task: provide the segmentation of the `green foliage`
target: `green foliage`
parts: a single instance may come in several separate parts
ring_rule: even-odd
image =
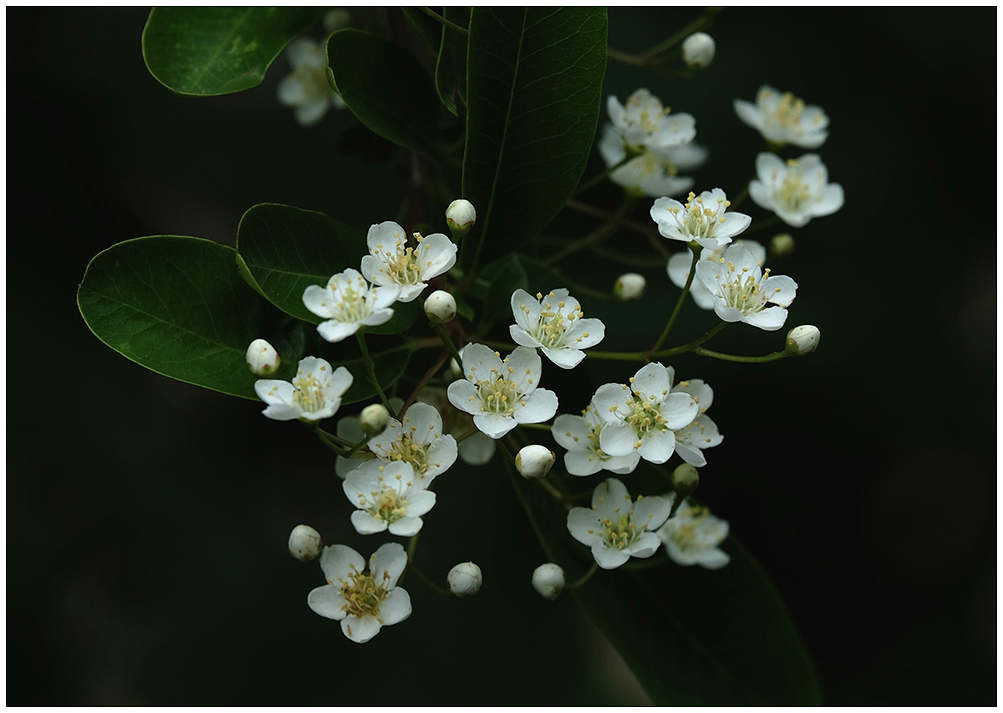
[[[211,96],[232,93],[255,87],[261,83],[269,66],[291,40],[314,24],[323,12],[322,8],[266,7],[160,7],[152,9],[143,33],[143,55],[149,71],[160,82],[173,91],[184,95]]]
[[[467,132],[463,166],[463,197],[477,205],[480,237],[495,249],[513,249],[538,235],[575,191],[595,140],[606,61],[607,18],[605,8],[477,7],[471,11],[467,61]]]
[[[453,115],[460,116],[456,99],[464,100],[466,89],[466,55],[467,37],[450,27],[443,26],[441,41],[435,71],[435,79],[436,89],[443,104]],[[445,18],[463,27],[469,24],[469,9],[460,7],[443,7],[442,11]]]

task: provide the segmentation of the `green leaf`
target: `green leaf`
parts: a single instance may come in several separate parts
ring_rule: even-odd
[[[457,100],[464,101],[466,77],[466,55],[467,37],[454,29],[443,25],[435,72],[436,89],[441,101],[452,114],[459,116]],[[469,10],[461,7],[442,7],[443,17],[461,26],[469,25]]]
[[[683,567],[670,562],[643,571],[599,570],[585,586],[572,591],[572,596],[619,652],[656,705],[776,706],[819,705],[821,698],[813,666],[783,602],[767,575],[733,535],[723,545],[732,561],[722,569],[711,571],[698,566]],[[571,538],[566,528],[566,512],[540,489],[513,475],[513,482],[549,558],[566,569],[569,581],[575,580],[592,562],[590,550]]]
[[[595,140],[606,61],[607,18],[605,8],[563,7],[498,8],[474,7],[470,15],[467,63],[467,132],[463,168],[463,196],[477,206],[481,243],[510,249],[536,236],[553,218],[576,189]]]
[[[311,284],[325,285],[332,275],[350,268],[358,270],[361,258],[368,253],[365,233],[321,213],[279,204],[265,204],[254,205],[242,217],[237,234],[237,258],[241,273],[252,287],[278,308],[298,319],[317,325],[323,320],[306,309],[302,300],[303,291]],[[404,331],[413,323],[420,310],[420,297],[410,303],[394,304],[394,316],[388,323],[366,329],[371,333],[392,334]]]
[[[404,147],[426,155],[434,154],[437,111],[436,95],[429,78],[413,55],[381,37],[354,29],[345,29],[333,33],[328,40],[327,50],[332,80],[347,105],[360,121],[376,133]]]
[[[393,384],[397,382],[405,371],[412,352],[405,347],[395,347],[379,353],[372,353],[376,377],[384,391],[388,391]],[[339,362],[338,366],[345,366],[353,374],[354,380],[352,385],[346,392],[342,400],[343,405],[352,404],[372,399],[377,395],[376,389],[367,379],[365,366],[362,357],[347,361]],[[367,327],[367,332],[372,330]]]
[[[160,7],[152,9],[143,33],[143,55],[149,71],[160,82],[173,91],[183,95],[210,96],[232,93],[255,87],[261,83],[269,66],[292,39],[313,25],[322,14],[323,8],[266,7]]]
[[[513,254],[502,258],[485,267],[480,277],[490,285],[487,289],[482,310],[480,331],[490,325],[499,317],[506,315],[511,315],[511,297],[513,292],[518,289],[528,290],[529,284],[527,274],[520,260],[518,255]]]

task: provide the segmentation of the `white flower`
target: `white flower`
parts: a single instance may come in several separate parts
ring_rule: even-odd
[[[686,427],[699,414],[699,408],[691,396],[685,393],[670,393],[672,385],[670,375],[665,367],[657,363],[650,363],[641,368],[630,380],[631,387],[621,384],[607,384],[599,387],[591,401],[597,416],[606,422],[599,435],[599,445],[606,454],[613,456],[625,456],[635,451],[644,459],[657,464],[666,462],[674,452],[675,446],[674,430]]]
[[[307,525],[297,525],[291,532],[288,541],[288,548],[291,555],[296,559],[302,561],[310,561],[314,559],[321,553],[323,546],[321,537],[315,529]]]
[[[409,537],[418,533],[422,526],[421,516],[427,513],[435,504],[436,494],[425,489],[430,479],[423,481],[416,477],[415,470],[410,463],[401,461],[386,463],[378,459],[366,462],[348,475],[343,483],[343,489],[347,497],[359,509],[351,515],[351,521],[357,532],[362,535],[375,534],[389,529],[390,534]]]
[[[314,357],[306,357],[299,362],[296,376],[291,383],[286,381],[261,379],[255,382],[255,393],[269,406],[262,412],[266,417],[281,421],[297,419],[316,421],[333,416],[340,406],[342,396],[354,381],[351,374],[343,365],[334,370],[327,361]]]
[[[728,212],[727,208],[731,205],[722,189],[716,188],[711,191],[704,191],[698,196],[690,192],[685,205],[673,199],[665,197],[657,199],[650,210],[650,216],[657,223],[659,233],[665,238],[687,242],[694,241],[706,249],[717,249],[731,242],[733,237],[745,230],[751,222],[751,216],[734,212]]]
[[[756,161],[758,180],[750,181],[749,196],[762,208],[773,211],[786,223],[793,227],[803,227],[813,218],[832,214],[841,208],[844,202],[844,193],[841,184],[829,184],[827,170],[817,154],[806,154],[796,160],[792,159],[785,163],[776,155],[764,152],[759,154]]]
[[[641,457],[635,449],[623,456],[612,456],[603,451],[599,444],[601,433],[605,423],[597,414],[594,406],[590,403],[580,416],[562,414],[556,417],[551,432],[556,442],[567,450],[564,456],[565,468],[569,474],[577,476],[589,476],[604,469],[619,474],[633,472]]]
[[[714,58],[716,46],[712,36],[702,32],[698,32],[688,36],[682,43],[682,52],[684,60],[688,66],[695,69],[704,68],[710,65]]]
[[[572,369],[584,359],[585,354],[582,350],[596,345],[604,338],[605,328],[602,322],[595,318],[582,319],[582,310],[577,300],[569,295],[568,290],[563,288],[549,292],[545,297],[539,292],[536,298],[519,288],[512,294],[511,305],[516,323],[509,328],[512,339],[523,347],[539,347],[552,362],[563,369]]]
[[[774,331],[783,326],[787,316],[787,307],[796,296],[797,283],[788,276],[771,276],[768,269],[764,272],[751,252],[741,245],[733,245],[728,248],[717,262],[700,260],[697,265],[697,277],[713,296],[715,313],[725,322],[741,321],[768,331]]]
[[[812,105],[806,106],[804,101],[789,93],[781,94],[771,87],[764,85],[758,90],[756,104],[736,99],[734,103],[735,111],[743,122],[756,129],[770,142],[781,145],[788,143],[811,149],[820,147],[825,141],[828,135],[826,129],[830,120],[820,107]]]
[[[694,379],[680,382],[671,388],[670,393],[684,393],[692,397],[699,409],[699,414],[690,424],[674,431],[675,439],[675,452],[687,463],[693,466],[702,467],[706,465],[706,459],[702,451],[720,444],[724,440],[716,425],[706,414],[713,401],[713,389],[701,379]],[[674,379],[674,371],[672,367],[665,367],[671,384]]]
[[[362,644],[374,637],[382,627],[398,623],[408,618],[412,610],[408,591],[395,586],[407,563],[407,556],[403,547],[397,543],[383,544],[369,559],[369,573],[364,573],[365,561],[355,550],[343,545],[333,545],[325,548],[321,556],[321,567],[328,584],[311,590],[307,603],[314,612],[329,619],[340,620],[342,630],[349,639]]]
[[[397,299],[401,302],[411,302],[425,289],[428,280],[444,273],[456,263],[457,246],[444,234],[436,233],[424,237],[415,232],[416,247],[406,247],[407,237],[402,227],[394,222],[388,221],[372,225],[366,237],[370,255],[362,257],[361,270],[364,276],[376,285],[398,285],[401,291]]]
[[[340,438],[351,443],[356,443],[367,437],[361,425],[361,413],[359,414],[345,416],[339,419],[336,429],[336,435]],[[376,457],[370,450],[358,451],[351,459],[337,456],[336,461],[336,474],[343,479],[360,464],[360,460],[368,460]],[[404,403],[403,399],[396,397],[389,398],[392,413],[398,413]]]
[[[659,148],[689,143],[696,136],[695,119],[689,114],[674,114],[644,87],[635,91],[628,99],[625,105],[621,105],[615,96],[608,96],[607,108],[614,127],[626,144],[636,151],[644,147]]]
[[[672,504],[661,497],[649,497],[639,496],[636,502],[632,501],[626,488],[619,480],[610,478],[601,483],[594,491],[591,508],[573,508],[568,514],[567,524],[571,535],[581,543],[591,547],[595,560],[602,569],[613,569],[625,563],[631,557],[648,558],[656,552],[660,543],[655,531],[668,519]]]
[[[458,597],[469,597],[475,595],[481,587],[483,582],[483,576],[480,567],[471,561],[454,565],[447,575],[447,583],[452,593]]]
[[[657,535],[664,544],[668,555],[675,563],[686,566],[698,564],[708,569],[718,569],[729,563],[731,557],[717,547],[727,537],[729,530],[728,522],[712,515],[706,507],[694,506],[685,501],[673,516],[657,531]],[[671,493],[666,496],[671,504],[674,500],[675,494]]]
[[[473,415],[474,424],[483,433],[493,439],[501,438],[519,423],[538,423],[548,420],[557,412],[558,400],[554,391],[537,388],[542,369],[541,360],[535,349],[519,346],[503,361],[496,352],[481,344],[468,344],[463,351],[463,367],[466,378],[455,381],[448,387],[447,396],[454,407]]]
[[[692,258],[689,250],[672,255],[669,260],[666,267],[669,278],[678,288],[683,288],[687,281],[692,263]],[[709,310],[714,309],[715,299],[713,294],[695,277],[690,286],[690,294],[700,309]],[[732,245],[741,245],[747,249],[758,263],[765,261],[767,252],[765,247],[754,240],[740,239],[735,241]],[[714,262],[720,260],[728,246],[713,250],[705,248],[701,253],[700,260],[708,260]]]
[[[443,431],[454,437],[465,436],[464,440],[457,442],[459,458],[466,464],[477,466],[486,464],[491,460],[497,448],[495,440],[476,430],[472,416],[468,413],[458,410],[450,403],[445,388],[426,387],[417,395],[420,401],[434,405],[443,416]],[[462,376],[458,367],[455,375],[450,371],[445,372],[446,381]]]
[[[386,323],[394,314],[389,306],[396,301],[400,289],[395,286],[371,287],[355,269],[347,269],[331,277],[326,287],[311,284],[304,290],[303,301],[307,309],[318,316],[328,319],[316,327],[322,337],[329,342],[338,342],[357,332],[361,326],[375,326]]]
[[[328,63],[325,46],[308,38],[299,38],[290,43],[287,52],[287,57],[294,71],[280,82],[278,88],[278,99],[283,105],[295,107],[296,121],[305,126],[317,123],[331,107],[338,109],[344,108],[345,104],[341,97],[335,92],[328,81],[327,72]]]
[[[534,570],[532,577],[532,585],[537,592],[546,599],[552,601],[558,597],[564,589],[565,583],[565,574],[562,568],[553,563],[545,563]]]
[[[688,172],[700,168],[706,161],[708,154],[707,148],[691,143],[644,149],[642,153],[613,171],[609,177],[611,181],[633,192],[652,197],[679,195],[692,188],[694,181],[691,177],[677,175],[681,172]],[[622,136],[612,125],[605,125],[598,149],[607,166],[613,166],[627,157],[627,149]]]

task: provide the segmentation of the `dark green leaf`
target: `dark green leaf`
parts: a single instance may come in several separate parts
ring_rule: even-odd
[[[401,377],[407,366],[412,352],[403,348],[394,348],[381,353],[372,354],[377,379],[385,392]],[[376,390],[368,380],[363,360],[360,358],[338,363],[346,368],[353,374],[354,380],[352,385],[345,394],[342,400],[343,405],[353,404],[371,399],[376,396]]]
[[[458,116],[457,99],[463,100],[466,81],[466,55],[467,37],[453,28],[443,25],[435,73],[436,89],[442,102],[451,113]],[[442,11],[445,18],[463,27],[469,24],[469,10],[461,7],[443,7]]]
[[[402,48],[380,37],[354,29],[345,29],[333,33],[328,40],[328,57],[333,80],[344,101],[360,121],[376,133],[403,147],[428,155],[434,153],[437,98],[430,80],[415,58]]]
[[[505,246],[509,249],[537,235],[558,212],[575,189],[584,170],[595,139],[606,60],[607,21],[605,8],[562,7],[500,8],[477,7],[472,10],[468,38],[467,83],[467,133],[463,167],[463,195],[477,207],[479,238],[489,246]]]
[[[401,8],[402,12],[417,32],[433,50],[437,49],[439,45],[439,32],[441,25],[435,20],[416,6]]]
[[[487,290],[481,316],[481,329],[490,325],[499,317],[506,315],[511,316],[511,297],[513,292],[518,289],[528,290],[529,284],[527,275],[518,255],[512,254],[505,257],[485,267],[481,274],[481,278],[489,284]]]
[[[174,92],[187,95],[209,96],[233,93],[254,87],[261,83],[269,66],[291,40],[314,24],[323,12],[322,8],[268,7],[159,7],[152,10],[143,33],[143,53],[148,69],[155,78]]]

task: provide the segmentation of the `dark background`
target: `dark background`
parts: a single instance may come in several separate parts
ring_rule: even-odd
[[[159,704],[572,704],[644,702],[628,672],[568,599],[546,604],[526,586],[539,551],[526,560],[520,512],[505,482],[492,470],[457,469],[438,490],[454,507],[429,516],[421,548],[436,576],[461,559],[491,563],[481,595],[471,601],[442,601],[412,581],[415,616],[360,648],[304,605],[320,574],[285,554],[287,532],[300,521],[315,525],[329,541],[365,545],[348,529],[340,486],[325,452],[298,427],[261,419],[259,406],[158,377],[109,350],[90,333],[75,307],[75,289],[91,256],[122,239],[155,234],[196,235],[232,245],[239,216],[254,203],[274,201],[325,211],[361,228],[396,215],[405,183],[389,166],[345,155],[337,140],[354,122],[345,111],[304,130],[273,97],[287,66],[280,58],[261,88],[212,100],[175,97],[147,74],[139,47],[147,10],[12,9],[7,10],[8,266],[8,700],[13,705]],[[830,139],[818,152],[846,193],[845,208],[796,232],[797,253],[776,265],[801,285],[788,325],[815,323],[823,332],[816,356],[764,365],[725,364],[687,355],[673,362],[680,377],[703,377],[716,388],[714,417],[727,439],[711,456],[700,492],[771,573],[816,661],[827,704],[996,704],[995,264],[985,250],[994,241],[995,9],[938,9],[725,10],[710,31],[719,43],[715,64],[686,81],[675,81],[611,63],[605,90],[623,99],[640,85],[697,117],[698,139],[713,152],[696,183],[737,194],[751,172],[761,141],[731,110],[734,97],[751,100],[764,82],[821,105],[832,119]],[[620,10],[610,14],[611,47],[639,52],[696,17],[696,11]],[[733,326],[713,343],[723,351],[753,354],[775,350],[781,336]],[[677,294],[656,268],[644,307],[661,316]],[[701,333],[710,318],[693,310],[677,327],[677,338]],[[597,384],[610,378],[588,360],[586,374]],[[755,221],[765,213],[746,203]]]

